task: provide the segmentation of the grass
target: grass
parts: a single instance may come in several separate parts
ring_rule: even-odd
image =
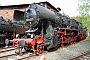
[[[85,39],[88,41],[90,41],[90,36],[89,36]]]

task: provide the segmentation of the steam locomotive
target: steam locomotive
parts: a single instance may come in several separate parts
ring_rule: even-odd
[[[6,37],[7,39],[11,39],[15,38],[15,35],[18,34],[22,35],[28,28],[27,29],[23,23],[21,24],[17,22],[13,21],[12,21],[9,19],[3,19],[2,15],[1,17],[0,15],[0,44],[4,44]]]
[[[24,24],[30,28],[26,31],[25,30],[25,34],[23,38],[18,38],[18,39],[16,38],[12,40],[10,40],[6,39],[5,42],[7,46],[11,41],[14,45],[14,46],[18,47],[18,50],[16,51],[17,53],[22,52],[29,49],[30,50],[34,50],[32,51],[36,54],[37,53],[43,53],[45,47],[47,50],[51,50],[49,49],[54,48],[58,46],[62,46],[62,47],[66,44],[71,44],[77,41],[79,41],[85,39],[87,36],[87,32],[86,34],[87,28],[88,27],[83,28],[82,25],[83,24],[74,19],[70,19],[69,17],[65,16],[64,16],[58,12],[54,12],[44,7],[37,4],[30,4],[32,5],[28,6],[28,9],[27,7],[24,13],[24,20],[22,20],[26,23]]]

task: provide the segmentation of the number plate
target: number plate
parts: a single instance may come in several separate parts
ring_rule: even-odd
[[[26,19],[26,21],[33,21],[33,18],[29,18],[31,19]]]

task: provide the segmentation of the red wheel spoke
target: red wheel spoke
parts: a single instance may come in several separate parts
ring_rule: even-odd
[[[38,48],[38,53],[42,54],[44,51],[44,47],[39,45]]]

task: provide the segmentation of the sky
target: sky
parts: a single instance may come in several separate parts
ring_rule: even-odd
[[[5,5],[12,5],[25,4],[30,4],[35,2],[35,3],[47,1],[53,5],[53,6],[57,8],[58,7],[62,8],[61,9],[60,13],[64,12],[65,14],[71,16],[69,17],[77,16],[79,14],[77,10],[78,9],[78,5],[79,1],[77,0],[0,0],[0,4],[4,6]]]

